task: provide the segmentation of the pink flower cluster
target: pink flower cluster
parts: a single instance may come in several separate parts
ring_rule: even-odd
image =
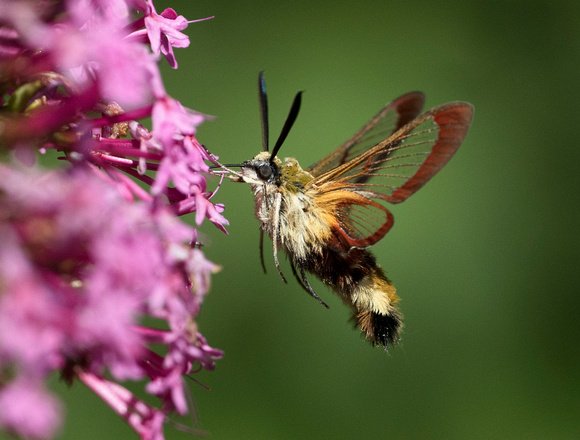
[[[158,14],[150,0],[72,0],[68,1],[4,0],[0,4],[0,147],[1,156],[17,158],[0,166],[0,419],[0,428],[23,438],[54,438],[62,421],[61,401],[45,387],[45,378],[57,371],[67,382],[81,381],[111,406],[144,439],[163,440],[163,424],[170,413],[186,414],[184,377],[204,368],[211,371],[223,352],[210,347],[198,329],[195,319],[217,266],[206,259],[196,243],[197,230],[180,221],[177,216],[194,212],[197,226],[207,218],[224,233],[227,221],[222,215],[224,205],[214,204],[205,179],[215,158],[195,139],[196,127],[209,117],[186,108],[166,93],[157,63],[162,54],[173,68],[178,66],[172,49],[189,46],[189,38],[181,32],[191,23],[170,8]],[[140,400],[120,384],[127,380],[148,380],[144,390],[160,400],[158,407]],[[36,154],[54,151],[69,166],[48,172],[34,165]],[[151,129],[138,121],[150,116]]]

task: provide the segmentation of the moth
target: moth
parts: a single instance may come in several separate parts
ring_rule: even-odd
[[[453,156],[463,141],[472,120],[473,108],[468,102],[453,102],[438,106],[420,115],[425,98],[422,92],[407,93],[388,104],[349,139],[325,157],[304,170],[294,158],[280,159],[277,155],[297,117],[301,103],[302,92],[297,93],[274,149],[269,150],[268,106],[264,76],[260,72],[258,82],[263,150],[252,159],[239,164],[223,165],[233,181],[249,183],[253,192],[256,216],[261,225],[260,243],[261,259],[264,270],[263,243],[264,231],[272,240],[275,266],[283,280],[287,282],[278,261],[278,249],[282,249],[289,257],[293,274],[301,286],[322,304],[328,308],[311,287],[306,274],[313,274],[332,289],[352,310],[354,320],[368,341],[386,349],[399,340],[403,317],[397,306],[399,300],[394,286],[367,248],[382,239],[393,225],[394,218],[385,205],[403,202],[429,181]],[[241,168],[239,172],[233,171],[234,166]]]

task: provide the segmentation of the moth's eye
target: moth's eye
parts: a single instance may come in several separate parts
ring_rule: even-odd
[[[271,165],[269,164],[263,164],[258,167],[257,172],[259,177],[263,180],[267,180],[271,177],[273,173],[273,169]]]

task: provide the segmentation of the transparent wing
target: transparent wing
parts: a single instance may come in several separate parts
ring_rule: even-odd
[[[416,118],[385,140],[346,163],[328,171],[312,180],[308,185],[319,186],[329,182],[341,183],[346,187],[368,197],[376,197],[392,203],[402,202],[420,188],[429,180],[448,162],[458,149],[466,134],[472,118],[473,108],[469,103],[455,102],[436,107]]]
[[[336,213],[335,237],[336,241],[335,246],[341,249],[370,246],[382,238],[393,224],[393,218],[390,212],[383,206],[384,202],[397,203],[404,201],[426,183],[448,162],[458,149],[466,134],[472,118],[473,109],[470,104],[457,102],[436,107],[405,125],[390,137],[346,163],[328,171],[309,182],[306,187],[315,188],[319,194],[318,199]],[[368,180],[373,177],[372,183]]]
[[[318,176],[334,168],[347,162],[390,136],[400,128],[415,118],[420,112],[423,106],[425,98],[422,92],[412,92],[404,95],[387,104],[383,109],[348,140],[328,155],[306,169],[314,176]]]
[[[382,238],[392,226],[394,220],[392,214],[381,204],[345,187],[340,183],[328,183],[321,188],[320,195],[316,197],[316,201],[327,210],[333,213],[331,217],[334,222],[332,226],[334,237],[328,244],[338,250],[346,251],[353,247],[363,248],[371,245]]]

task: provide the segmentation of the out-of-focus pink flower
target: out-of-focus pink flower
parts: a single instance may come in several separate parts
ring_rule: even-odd
[[[0,428],[26,438],[53,438],[61,421],[62,413],[58,399],[45,389],[44,380],[56,371],[69,383],[80,380],[113,408],[143,439],[163,440],[163,422],[171,412],[187,413],[183,376],[190,376],[202,368],[212,370],[223,353],[209,346],[197,327],[196,318],[210,285],[210,276],[220,268],[206,259],[196,242],[197,230],[179,220],[177,216],[194,213],[197,226],[207,218],[224,232],[223,205],[211,200],[218,189],[208,190],[206,175],[212,173],[207,163],[216,159],[195,138],[196,127],[210,117],[187,108],[166,93],[157,62],[162,53],[173,67],[178,67],[172,48],[187,47],[190,39],[182,32],[190,22],[170,8],[157,15],[151,0],[127,0],[27,1],[7,0],[0,3],[0,146],[32,167],[36,152],[56,152],[71,166],[65,170],[48,172],[35,168],[26,171],[15,165],[0,165],[0,397]],[[159,399],[159,407],[138,400],[120,382],[127,380],[148,380],[145,390]],[[138,121],[150,117],[151,131]],[[145,326],[152,318],[159,328]]]
[[[146,388],[183,414],[186,410],[182,394],[184,384],[174,376],[189,374],[194,362],[213,370],[213,360],[222,356],[221,352],[210,348],[192,324],[202,299],[209,287],[209,276],[217,267],[205,259],[200,250],[188,246],[194,231],[170,215],[164,206],[155,214],[147,203],[130,203],[118,195],[115,187],[80,169],[67,174],[54,173],[49,175],[18,171],[0,166],[0,205],[2,209],[0,221],[3,243],[0,253],[0,277],[3,281],[0,292],[0,368],[13,365],[19,377],[30,373],[41,379],[55,369],[74,368],[88,372],[98,379],[107,369],[116,380],[150,378],[154,384]],[[151,368],[152,362],[144,362],[151,354],[146,345],[151,342],[167,345],[167,355],[157,361],[157,368]],[[138,325],[145,315],[166,321],[168,330],[146,330]],[[17,407],[10,414],[11,420],[18,420]],[[191,277],[193,290],[183,281]],[[16,429],[13,421],[3,426]],[[34,396],[47,393],[39,388]]]
[[[60,423],[62,410],[60,402],[44,388],[43,384],[32,380],[28,377],[22,377],[17,379],[0,389],[0,425],[7,431],[12,432],[24,438],[49,439],[56,435]]]
[[[57,55],[58,65],[62,67],[65,74],[70,74],[77,83],[83,84],[87,81],[96,80],[100,86],[103,98],[107,101],[117,101],[122,107],[132,108],[145,104],[151,100],[151,85],[157,68],[155,58],[143,45],[124,38],[122,29],[129,25],[129,14],[119,15],[115,13],[114,3],[110,8],[93,9],[85,1],[71,2],[71,22],[67,25],[62,25],[54,30],[54,49]]]
[[[19,35],[17,31],[11,28],[0,26],[0,57],[15,56],[22,50],[22,46],[20,40]],[[0,13],[2,10],[0,8]]]

